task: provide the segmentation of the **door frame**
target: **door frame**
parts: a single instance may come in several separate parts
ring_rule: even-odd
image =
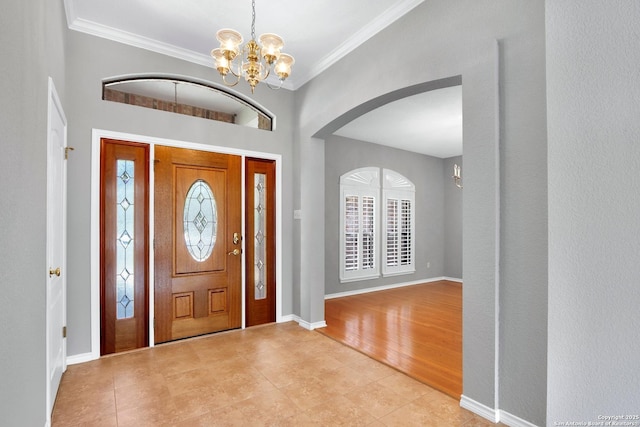
[[[62,196],[61,207],[62,225],[61,238],[62,252],[60,268],[62,272],[60,279],[62,288],[62,326],[66,327],[67,308],[66,304],[67,284],[66,278],[67,272],[67,166],[65,158],[62,160]],[[67,133],[68,123],[60,100],[52,78],[48,77],[48,110],[47,133],[47,180],[49,185],[49,174],[52,169],[51,163],[55,160],[52,151],[51,128],[54,111],[59,115],[63,123],[63,147],[68,148]],[[54,403],[51,398],[52,385],[50,376],[51,364],[50,356],[51,336],[49,327],[53,314],[49,308],[50,292],[49,277],[45,276],[46,298],[46,334],[45,338],[46,348],[46,391],[47,423],[50,424]],[[51,243],[51,210],[49,205],[52,189],[47,185],[47,211],[46,252],[47,264],[51,259],[50,253],[54,250]],[[62,338],[62,372],[66,371],[67,365],[66,337]],[[54,267],[47,265],[47,268]],[[45,274],[49,275],[48,270]]]
[[[154,164],[155,158],[154,147],[158,145],[236,155],[242,157],[242,185],[244,189],[245,158],[250,157],[274,160],[276,164],[276,323],[291,320],[282,316],[282,159],[282,155],[278,154],[262,152],[169,139],[93,128],[92,132],[91,213],[91,353],[76,356],[68,363],[78,363],[98,359],[100,355],[100,232],[100,139],[107,138],[141,143],[150,145],[150,164]],[[153,318],[155,310],[153,290],[155,286],[154,278],[155,272],[154,265],[155,259],[153,245],[153,239],[155,227],[154,212],[152,208],[155,204],[154,168],[151,166],[149,177],[149,240],[149,317],[149,346],[153,348],[155,339],[153,327]],[[242,328],[246,328],[245,317],[245,256],[242,258]],[[245,198],[243,193],[242,202],[242,230],[245,225]],[[243,248],[247,240],[243,238]]]

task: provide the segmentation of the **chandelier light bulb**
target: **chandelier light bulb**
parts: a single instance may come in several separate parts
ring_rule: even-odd
[[[267,33],[260,36],[259,39],[261,47],[262,55],[269,64],[271,64],[278,59],[281,53],[280,52],[284,45],[283,39],[279,36],[275,34],[271,33]]]
[[[214,59],[216,68],[220,74],[224,76],[229,72],[230,66],[229,60],[225,56],[224,51],[220,48],[216,48],[211,51],[211,55]]]
[[[282,81],[286,79],[290,74],[292,66],[295,62],[294,58],[290,55],[282,53],[284,54],[280,54],[279,58],[275,65],[275,71],[278,76]]]
[[[233,60],[239,51],[239,47],[242,43],[243,39],[242,35],[238,32],[234,30],[230,29],[222,29],[217,32],[216,37],[220,44],[220,48],[225,54],[228,60]]]

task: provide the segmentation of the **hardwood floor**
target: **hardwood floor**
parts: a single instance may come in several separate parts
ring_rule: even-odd
[[[326,328],[317,329],[322,333],[398,370],[459,400],[462,393],[462,283],[447,281],[440,281],[400,288],[326,300],[325,307]]]
[[[52,426],[157,427],[235,426],[250,427],[272,426],[319,427],[333,426],[446,427],[487,427],[495,425],[461,407],[458,401],[332,339],[289,322],[281,324],[272,324],[175,342],[128,353],[117,354],[86,363],[69,366],[63,377],[54,409]]]

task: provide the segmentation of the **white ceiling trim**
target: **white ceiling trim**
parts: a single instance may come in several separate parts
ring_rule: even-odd
[[[213,69],[213,60],[210,56],[179,47],[135,34],[80,18],[75,18],[69,26],[69,29],[103,38],[135,47],[144,49],[200,65]],[[287,80],[281,87],[292,90],[296,89]],[[280,84],[276,81],[272,81],[271,84]]]
[[[213,61],[210,56],[179,47],[91,21],[79,18],[73,6],[73,0],[64,0],[66,17],[69,29],[162,54],[211,68],[213,68]],[[292,81],[285,81],[283,88],[291,90],[297,89],[321,73],[369,39],[423,2],[425,0],[405,0],[390,8],[374,20],[347,39],[337,48],[311,67],[311,71],[307,75],[297,79],[298,83],[294,86]]]
[[[69,29],[121,43],[131,46],[144,49],[211,68],[213,68],[213,61],[210,56],[195,52],[166,43],[162,42],[108,26],[80,18],[79,19],[73,6],[74,2],[71,0],[64,0],[65,12]],[[291,89],[284,85],[285,88]]]
[[[211,57],[169,44],[118,29],[107,26],[80,18],[76,18],[69,26],[70,29],[136,47],[148,50],[208,67],[213,68],[213,61]]]

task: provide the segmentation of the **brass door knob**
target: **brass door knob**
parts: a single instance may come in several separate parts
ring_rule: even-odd
[[[58,277],[61,275],[61,271],[60,267],[56,268],[57,269],[50,268],[49,273],[50,278],[54,275]]]
[[[240,254],[242,252],[237,248],[232,251],[228,252],[228,255],[232,255],[236,256]]]

